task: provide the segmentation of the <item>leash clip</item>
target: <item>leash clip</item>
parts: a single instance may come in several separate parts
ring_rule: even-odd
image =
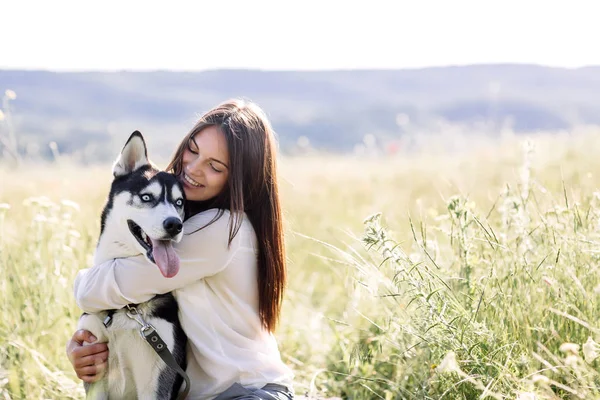
[[[128,310],[126,314],[129,318],[134,320],[141,326],[140,331],[140,336],[144,339],[155,331],[155,329],[152,325],[145,321],[139,312],[136,307],[127,305]]]

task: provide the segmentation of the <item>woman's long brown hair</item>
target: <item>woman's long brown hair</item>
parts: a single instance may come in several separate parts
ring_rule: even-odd
[[[242,223],[242,213],[245,212],[253,226],[258,240],[258,275],[259,313],[262,325],[271,333],[276,328],[280,313],[286,281],[286,264],[282,222],[282,214],[279,197],[276,157],[276,146],[274,132],[265,114],[256,104],[235,99],[223,103],[204,114],[180,144],[166,169],[178,176],[182,173],[183,154],[193,136],[208,126],[218,126],[226,137],[230,159],[228,183],[224,191],[208,203],[192,202],[188,201],[186,205],[186,218],[208,208],[217,208],[221,210],[215,220],[222,215],[224,209],[230,210],[230,221],[229,244],[233,240]]]

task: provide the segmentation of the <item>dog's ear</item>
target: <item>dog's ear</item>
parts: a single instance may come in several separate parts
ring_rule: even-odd
[[[147,155],[147,148],[143,136],[139,131],[135,131],[131,135],[122,150],[119,156],[113,166],[113,175],[116,177],[126,175],[144,166],[149,165],[149,161]]]

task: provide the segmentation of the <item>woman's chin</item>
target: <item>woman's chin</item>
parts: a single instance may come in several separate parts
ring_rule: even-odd
[[[187,193],[186,191],[185,196],[187,201],[202,201],[206,200],[206,198],[196,193]]]
[[[186,200],[191,201],[204,201],[208,200],[213,197],[212,196],[208,196],[204,193],[201,192],[201,190],[185,188],[184,186],[184,189]]]

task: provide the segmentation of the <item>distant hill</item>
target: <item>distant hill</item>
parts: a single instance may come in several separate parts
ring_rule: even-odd
[[[198,114],[230,97],[246,97],[259,103],[270,116],[284,150],[292,148],[300,136],[306,136],[314,147],[331,151],[350,151],[368,132],[383,140],[398,138],[409,130],[434,129],[436,121],[442,119],[453,123],[472,124],[483,121],[496,127],[509,120],[515,132],[562,129],[581,124],[600,124],[600,67],[565,69],[528,65],[483,65],[402,70],[375,70],[296,72],[279,72],[248,70],[222,70],[199,72],[111,72],[61,73],[38,71],[0,70],[0,94],[9,88],[17,92],[17,99],[11,103],[13,117],[22,148],[39,146],[40,152],[46,155],[48,142],[55,141],[62,152],[78,152],[89,160],[112,158],[130,131],[137,129],[148,135],[151,149],[167,157],[180,138],[192,125]],[[401,113],[408,117],[409,125],[398,126],[396,116]]]

